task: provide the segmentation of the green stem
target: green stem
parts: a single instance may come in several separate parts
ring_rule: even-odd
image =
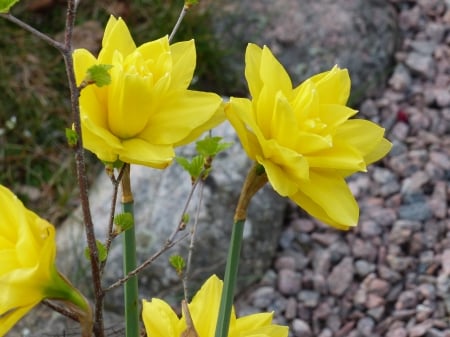
[[[233,304],[234,292],[238,271],[238,267],[242,243],[245,219],[241,219],[236,221],[233,226],[230,245],[225,272],[223,288],[217,324],[215,333],[215,337],[227,337],[228,333],[232,308]]]
[[[137,276],[132,276],[124,285],[124,296],[126,331],[126,337],[139,337],[139,321],[138,298],[138,281]],[[136,256],[135,223],[132,227],[126,230],[123,234],[123,265],[124,277],[137,268]],[[131,192],[129,166],[128,166],[121,181],[123,194],[122,199],[122,211],[130,214],[134,217],[133,197]]]
[[[126,322],[126,337],[139,337],[139,324],[138,301],[138,281],[137,276],[132,276],[124,285],[125,318]],[[123,237],[123,253],[124,275],[125,276],[137,267],[136,258],[136,249],[135,228],[134,225],[125,231]],[[122,211],[134,214],[133,205],[133,201],[126,203],[122,203]]]

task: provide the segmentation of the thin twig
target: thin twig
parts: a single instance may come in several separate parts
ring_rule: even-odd
[[[45,300],[41,302],[50,308],[55,311],[73,320],[74,321],[79,322],[80,320],[78,316],[72,312],[57,304],[49,300]]]
[[[188,256],[184,273],[182,281],[183,285],[185,301],[188,302],[188,282],[192,261],[193,252],[195,241],[197,231],[197,227],[203,198],[204,185],[203,180],[200,187],[199,197],[199,201],[197,206],[195,218],[191,231],[191,238],[188,252]]]
[[[182,226],[179,224],[182,224],[184,215],[185,215],[193,196],[195,190],[197,186],[200,181],[200,178],[197,178],[193,183],[183,208],[181,215],[180,220],[176,225],[176,226],[171,234],[168,239],[167,242],[172,242],[179,231],[182,230]]]
[[[173,42],[172,41],[176,33],[180,26],[182,21],[186,14],[190,6],[184,5],[182,9],[175,25],[169,37],[169,42]]]
[[[166,242],[164,246],[157,252],[154,254],[140,265],[134,270],[130,272],[124,277],[118,280],[114,283],[108,287],[104,288],[105,293],[118,287],[122,285],[130,279],[130,278],[135,276],[144,269],[165,252],[177,244],[188,236],[187,232],[186,234],[182,236],[176,240],[171,242]]]
[[[13,23],[37,37],[44,41],[61,52],[62,53],[64,53],[66,46],[63,44],[51,38],[47,35],[43,33],[31,26],[9,13],[0,13],[0,17],[2,17]]]
[[[96,239],[90,209],[88,193],[88,185],[86,173],[85,162],[82,138],[79,100],[80,92],[77,87],[76,83],[72,53],[72,39],[76,10],[76,4],[74,0],[68,0],[66,18],[64,47],[62,53],[64,58],[69,85],[73,121],[75,130],[78,136],[78,141],[75,149],[75,153],[77,176],[80,193],[80,199],[81,203],[87,243],[89,248],[90,260],[95,298],[94,328],[94,332],[97,337],[104,337],[103,314],[103,302],[104,294],[101,283],[101,277],[99,257],[96,243]]]
[[[113,229],[114,223],[114,218],[117,200],[119,186],[123,175],[125,171],[125,165],[123,165],[120,170],[117,179],[114,175],[114,171],[112,171],[112,176],[110,176],[111,181],[113,186],[113,192],[110,210],[109,222],[107,232],[107,239],[105,243],[106,254],[106,258],[101,264],[100,268],[102,273],[103,273],[105,265],[106,265],[107,259],[111,245],[113,240],[116,236]]]

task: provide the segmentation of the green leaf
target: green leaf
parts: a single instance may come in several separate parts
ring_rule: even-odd
[[[190,6],[194,5],[198,4],[199,0],[185,0],[185,6],[192,7]]]
[[[181,275],[184,269],[186,264],[184,258],[179,255],[173,255],[169,258],[169,262],[173,268],[174,268],[178,275]]]
[[[197,179],[199,177],[202,172],[204,165],[204,160],[205,160],[203,155],[198,155],[194,157],[193,157],[191,161],[190,162],[187,158],[181,157],[176,157],[175,159],[180,166],[188,172],[193,179]]]
[[[72,147],[76,146],[76,145],[78,141],[78,135],[75,130],[74,130],[70,128],[66,128],[65,131],[66,138],[69,145],[70,146]]]
[[[188,213],[184,213],[182,217],[182,222],[186,224],[189,223],[190,219],[190,215]]]
[[[120,233],[132,227],[134,223],[133,215],[128,212],[124,212],[126,213],[121,213],[117,214],[114,218],[114,223],[117,227],[118,228],[118,232]]]
[[[227,149],[233,144],[231,143],[222,142],[222,137],[207,137],[204,139],[196,142],[196,146],[197,152],[205,156],[206,157],[213,157],[217,155],[218,153]]]
[[[11,7],[16,4],[19,0],[0,0],[0,13],[8,13]]]
[[[101,87],[110,84],[111,80],[111,77],[108,71],[113,67],[112,65],[100,64],[96,65],[94,65],[89,68],[88,67],[86,78],[85,80],[88,82],[93,82],[99,87]]]
[[[96,244],[98,252],[99,261],[102,262],[103,262],[106,260],[107,256],[107,252],[106,248],[104,244],[98,240],[96,240]],[[87,259],[90,260],[90,254],[89,247],[86,247],[84,252]]]

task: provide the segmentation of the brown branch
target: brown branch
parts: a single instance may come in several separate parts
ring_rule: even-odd
[[[103,314],[103,304],[104,292],[102,288],[100,266],[95,234],[90,209],[88,193],[88,182],[86,174],[86,169],[83,146],[81,126],[79,100],[80,92],[77,88],[72,53],[72,37],[76,12],[76,7],[75,0],[67,0],[67,7],[64,47],[62,51],[63,57],[65,62],[67,75],[69,84],[72,115],[75,130],[78,135],[78,141],[75,148],[75,154],[77,177],[79,188],[86,238],[89,249],[91,269],[92,274],[95,300],[94,327],[94,334],[98,337],[104,337]]]
[[[157,252],[154,254],[135,269],[127,274],[125,277],[118,280],[107,288],[103,288],[105,293],[118,287],[122,285],[126,282],[131,278],[135,276],[144,269],[165,252],[172,247],[184,239],[190,234],[186,233],[186,234],[176,240],[171,242],[167,241],[165,245]]]

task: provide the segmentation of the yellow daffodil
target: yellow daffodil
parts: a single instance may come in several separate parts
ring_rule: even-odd
[[[18,198],[8,189],[0,184],[0,336],[5,335],[16,322],[43,299],[54,299],[66,301],[71,310],[76,312],[83,321],[84,328],[89,329],[92,321],[90,308],[82,295],[56,270],[55,263],[55,230],[52,225],[24,207]]]
[[[204,284],[194,297],[192,301],[188,306],[191,320],[198,337],[214,337],[220,302],[223,283],[213,274]],[[169,305],[165,302],[159,299],[153,299],[149,302],[143,300],[143,310],[142,314],[145,327],[148,336],[157,337],[181,337],[188,327],[185,315],[179,318]],[[237,318],[233,310],[232,314],[228,336],[233,337],[258,336],[263,337],[287,337],[289,327],[271,324],[273,313],[260,313]]]
[[[184,145],[198,138],[203,132],[212,128],[224,120],[222,98],[215,94],[191,90],[187,89],[192,79],[196,62],[196,52],[193,40],[170,44],[167,36],[141,45],[137,48],[124,21],[111,16],[105,29],[101,50],[97,58],[85,49],[76,49],[73,54],[76,78],[79,85],[85,78],[87,70],[92,66],[98,64],[113,65],[110,71],[111,81],[109,85],[101,87],[90,85],[82,90],[80,98],[80,108],[84,147],[96,154],[98,158],[105,162],[114,162],[118,160],[127,163],[133,163],[158,168],[165,168],[173,159],[175,146]]]
[[[328,224],[340,229],[346,229],[357,224],[359,213],[359,208],[345,181],[346,177],[358,171],[366,171],[367,165],[383,157],[389,152],[391,145],[384,137],[384,129],[367,120],[349,119],[358,112],[346,106],[349,95],[351,82],[347,70],[335,67],[328,71],[311,77],[298,86],[293,88],[289,75],[267,47],[261,48],[253,44],[249,44],[246,51],[246,66],[245,73],[252,99],[232,98],[226,109],[226,116],[235,128],[243,146],[250,158],[264,167],[269,181],[275,190],[282,196],[287,196],[311,215]]]

